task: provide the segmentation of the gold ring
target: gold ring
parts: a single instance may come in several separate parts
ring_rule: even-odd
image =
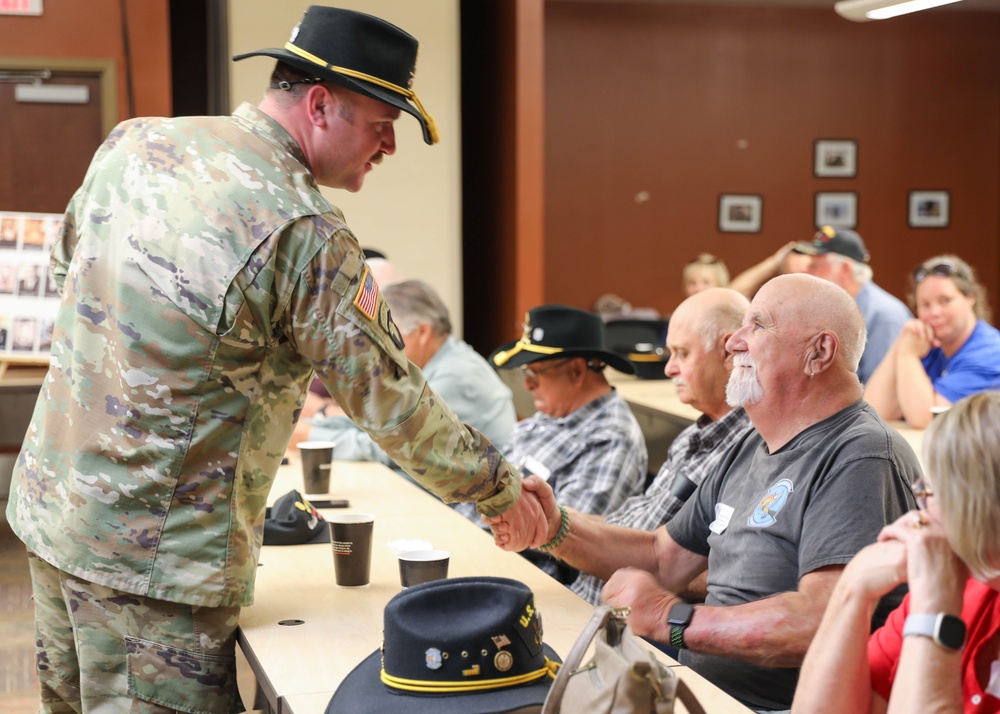
[[[912,528],[916,529],[920,529],[927,525],[928,521],[922,513],[917,513],[914,520],[912,524]]]

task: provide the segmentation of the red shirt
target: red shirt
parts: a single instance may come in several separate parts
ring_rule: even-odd
[[[996,659],[996,651],[984,651],[985,646],[1000,627],[1000,593],[973,579],[968,579],[964,593],[962,617],[967,627],[967,641],[961,655],[963,678],[962,688],[964,714],[995,714],[1000,712],[1000,699],[982,691],[987,682],[981,683],[976,680],[976,661],[982,659],[986,661],[986,671],[990,670],[990,663]],[[875,632],[869,640],[868,651],[873,689],[888,701],[899,662],[903,638],[902,631],[905,619],[909,611],[909,594],[901,605],[890,614],[884,626]]]

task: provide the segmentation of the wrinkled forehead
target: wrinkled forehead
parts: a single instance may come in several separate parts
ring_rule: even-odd
[[[745,325],[758,322],[767,327],[778,330],[783,333],[793,332],[805,327],[806,320],[803,319],[801,298],[791,286],[768,283],[758,291],[747,310],[744,321]]]

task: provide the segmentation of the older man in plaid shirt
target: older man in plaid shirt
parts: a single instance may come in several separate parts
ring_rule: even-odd
[[[652,531],[667,522],[680,508],[697,485],[714,469],[730,446],[752,428],[743,407],[731,408],[726,401],[726,385],[731,367],[731,359],[725,348],[726,341],[740,327],[748,302],[739,292],[723,288],[714,288],[695,294],[680,304],[671,317],[667,342],[671,357],[665,370],[676,386],[680,400],[703,412],[699,418],[676,437],[658,474],[645,493],[633,496],[606,517],[605,523]],[[604,580],[582,571],[572,586],[573,591],[595,605],[599,604]]]
[[[526,389],[531,393],[537,412],[515,426],[503,454],[524,471],[546,478],[560,500],[581,513],[604,515],[643,490],[648,466],[648,456],[643,435],[628,405],[602,374],[606,365],[631,374],[635,367],[626,358],[605,348],[604,322],[594,313],[559,305],[546,305],[531,309],[526,316],[522,338],[498,348],[489,359],[499,369],[521,368]],[[575,571],[560,571],[554,559],[534,552],[529,558],[557,578],[569,583],[576,575]],[[459,503],[456,508],[479,523],[479,514]]]

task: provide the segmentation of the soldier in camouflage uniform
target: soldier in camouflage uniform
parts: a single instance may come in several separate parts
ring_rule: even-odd
[[[311,7],[284,49],[256,52],[280,59],[260,107],[243,104],[230,117],[144,118],[120,123],[97,152],[83,184],[69,205],[51,264],[63,295],[53,341],[50,367],[15,469],[7,518],[29,549],[35,595],[39,677],[45,711],[230,711],[235,701],[234,637],[240,607],[251,603],[267,496],[314,372],[340,406],[415,478],[445,500],[476,501],[481,512],[524,523],[537,521],[537,503],[489,440],[464,426],[428,388],[420,371],[404,357],[402,340],[343,215],[320,194],[317,183],[357,191],[371,166],[395,149],[393,122],[403,110],[419,118],[427,144],[437,140],[433,122],[408,88],[418,48],[415,38],[375,17],[333,8]]]

